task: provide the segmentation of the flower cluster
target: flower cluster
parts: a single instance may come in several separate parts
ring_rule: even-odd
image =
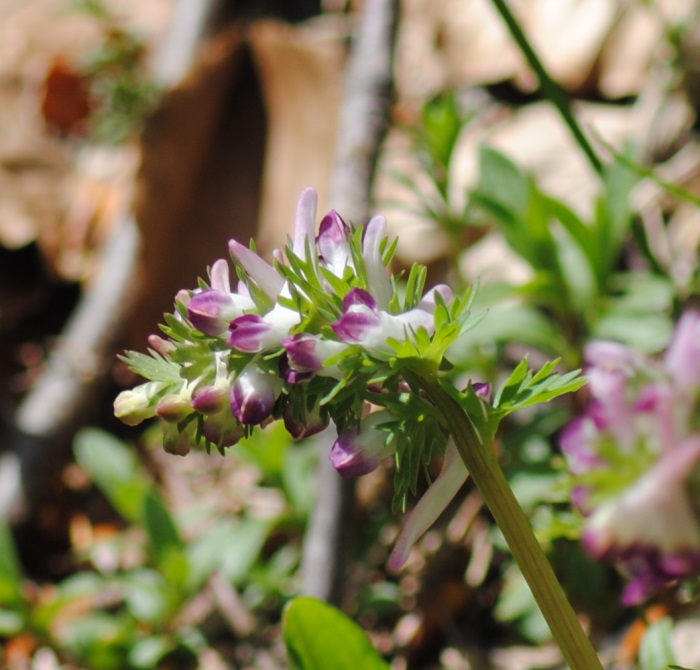
[[[572,421],[561,434],[561,447],[576,482],[573,500],[586,516],[583,543],[593,556],[618,563],[630,579],[623,593],[624,604],[641,604],[663,586],[700,572],[700,514],[698,510],[698,474],[700,456],[700,312],[688,311],[680,319],[673,339],[661,362],[647,359],[619,344],[611,342],[594,342],[585,351],[591,400],[586,414]]]
[[[333,423],[339,432],[330,452],[330,460],[343,476],[356,476],[372,471],[385,457],[394,456],[397,466],[397,499],[402,505],[408,491],[415,490],[418,475],[430,457],[445,450],[448,436],[438,411],[411,382],[411,372],[436,375],[445,364],[446,351],[466,328],[470,292],[457,298],[445,284],[424,292],[425,268],[415,265],[402,285],[387,271],[396,246],[385,239],[386,221],[378,215],[363,227],[353,228],[333,210],[322,219],[316,235],[316,194],[309,188],[300,196],[293,238],[270,264],[249,248],[234,240],[228,245],[238,280],[233,288],[228,260],[217,260],[210,268],[208,282],[177,295],[175,313],[166,315],[164,336],[150,336],[150,355],[129,352],[124,361],[148,382],[120,394],[115,403],[116,416],[133,425],[156,415],[162,421],[165,449],[183,455],[193,444],[221,450],[237,442],[254,428],[280,418],[293,438],[309,437]]]

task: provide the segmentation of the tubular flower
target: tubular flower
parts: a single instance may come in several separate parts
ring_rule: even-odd
[[[230,289],[228,263],[221,258],[213,264],[210,274],[212,287],[192,296],[187,306],[188,317],[193,326],[208,335],[217,336],[225,335],[232,320],[243,315],[245,311],[255,308],[255,303],[242,289],[237,293],[232,293]]]
[[[281,343],[286,350],[289,367],[297,373],[316,373],[327,376],[342,376],[338,367],[334,365],[327,365],[326,361],[340,354],[348,348],[345,344],[324,339],[318,336],[300,333],[284,339]]]
[[[648,599],[663,586],[700,572],[700,519],[694,499],[697,494],[696,477],[700,467],[700,425],[697,418],[700,395],[700,314],[690,310],[681,317],[667,352],[661,361],[644,359],[621,345],[613,343],[594,343],[586,350],[591,400],[586,414],[573,420],[562,433],[560,444],[574,479],[573,500],[586,517],[582,543],[593,556],[616,563],[630,579],[622,595],[624,604],[638,604]]]
[[[374,470],[385,458],[394,456],[399,474],[396,495],[402,505],[430,457],[445,450],[448,436],[438,408],[408,382],[415,370],[437,376],[450,366],[445,355],[467,329],[471,291],[457,298],[444,284],[424,291],[425,268],[414,267],[401,288],[389,269],[395,245],[385,239],[386,220],[378,215],[362,228],[354,227],[333,210],[322,219],[316,235],[316,194],[309,188],[299,198],[293,234],[286,248],[274,252],[272,264],[234,239],[227,245],[240,283],[235,291],[231,287],[228,262],[216,260],[209,273],[209,283],[202,281],[197,289],[177,293],[175,313],[166,316],[163,334],[147,356],[130,351],[124,360],[149,382],[120,396],[114,406],[118,415],[131,424],[158,415],[164,424],[164,446],[172,453],[183,454],[194,445],[222,450],[272,420],[281,419],[295,440],[318,433],[334,422],[338,436],[330,451],[330,460],[343,476],[357,476]],[[430,501],[442,501],[466,473],[458,464],[433,485],[428,501],[431,513],[416,512],[412,531],[423,529],[436,508]]]
[[[332,325],[334,331],[341,341],[350,344],[358,344],[378,356],[391,354],[392,348],[389,340],[407,340],[420,328],[430,333],[434,330],[434,317],[432,313],[419,307],[403,314],[395,315],[379,310],[375,299],[369,292],[362,289],[354,289],[345,296],[343,303],[343,313],[340,319]]]

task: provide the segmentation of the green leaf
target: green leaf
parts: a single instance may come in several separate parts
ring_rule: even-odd
[[[527,367],[527,359],[523,359],[506,382],[496,394],[493,407],[504,415],[523,408],[547,402],[561,395],[575,391],[584,386],[586,382],[585,378],[579,376],[581,370],[575,370],[561,375],[553,371],[559,362],[558,360],[548,362],[533,376],[532,372]]]
[[[5,609],[0,609],[0,636],[5,637],[11,636],[21,632],[25,629],[25,617],[18,612]]]
[[[649,626],[645,633],[641,643],[639,652],[640,670],[660,670],[677,661],[671,642],[671,636],[673,629],[673,622],[669,617],[665,617]]]
[[[389,665],[383,661],[371,644],[367,636],[361,628],[340,611],[325,603],[310,597],[302,597],[292,601],[284,613],[283,633],[292,670],[385,670],[389,670]]]
[[[591,334],[592,339],[614,340],[622,343],[639,352],[652,354],[657,353],[666,347],[673,332],[673,323],[669,317],[662,313],[651,314],[627,313],[612,310],[605,313],[597,320],[592,329]]]
[[[130,571],[124,576],[123,583],[125,602],[129,611],[138,621],[154,625],[161,625],[167,621],[167,617],[171,614],[176,603],[175,595],[161,574],[154,570],[145,568]]]
[[[103,670],[119,670],[125,667],[124,662],[125,651],[130,635],[130,625],[123,617],[99,611],[94,611],[78,617],[72,617],[61,623],[57,628],[56,638],[63,647],[85,659],[85,667],[99,668]]]
[[[188,547],[188,557],[191,570],[189,588],[194,591],[210,578],[213,573],[220,570],[232,584],[239,585],[250,573],[252,567],[257,559],[270,531],[271,521],[252,518],[246,518],[237,523],[228,519],[220,521]]]
[[[181,586],[188,577],[189,569],[189,563],[174,519],[161,499],[153,491],[149,491],[144,499],[143,520],[144,526],[151,544],[155,559],[160,571],[169,582],[176,586]]]
[[[453,152],[462,129],[469,118],[461,115],[457,98],[453,93],[436,96],[426,104],[422,111],[422,129],[425,135],[425,139],[434,162],[439,166],[445,168],[449,166]]]
[[[181,383],[181,378],[179,372],[179,366],[173,362],[164,358],[152,349],[149,355],[133,351],[128,351],[125,355],[120,357],[134,373],[146,379],[153,381],[176,383]]]
[[[502,622],[513,622],[521,634],[530,640],[538,643],[551,639],[551,632],[534,598],[530,589],[517,565],[511,565],[503,575],[503,586],[494,612],[496,619]]]
[[[22,590],[22,572],[12,536],[9,529],[4,521],[0,520],[0,604],[7,606],[11,604],[20,604],[24,602]]]
[[[158,663],[162,660],[164,656],[174,649],[174,641],[169,636],[155,636],[151,635],[141,640],[137,641],[129,651],[128,659],[131,666],[135,668],[141,668],[148,670],[158,667]]]
[[[151,488],[152,482],[138,461],[135,452],[107,433],[93,429],[84,429],[77,434],[74,444],[74,451],[77,462],[88,474],[93,481],[107,497],[116,510],[127,520],[133,523],[140,522],[146,494]]]
[[[506,218],[516,213],[524,212],[528,205],[530,194],[530,189],[528,180],[524,173],[503,153],[491,147],[482,146],[479,153],[479,182],[475,193],[480,201],[490,205],[494,212],[500,210]]]

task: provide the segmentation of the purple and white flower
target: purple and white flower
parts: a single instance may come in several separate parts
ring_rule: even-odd
[[[247,353],[256,353],[280,347],[282,342],[293,328],[299,324],[300,318],[298,313],[277,303],[271,311],[263,316],[256,314],[246,314],[235,319],[230,323],[228,343],[237,350]]]
[[[681,317],[671,343],[662,361],[646,359],[617,343],[594,343],[586,349],[591,400],[586,414],[575,419],[561,432],[560,445],[576,483],[573,492],[574,502],[586,516],[583,538],[584,546],[596,557],[616,563],[630,578],[621,598],[625,604],[640,604],[666,584],[700,572],[700,516],[691,496],[690,481],[700,468],[700,427],[697,421],[697,401],[700,396],[700,314],[690,310]],[[599,476],[609,470],[611,476]]]
[[[347,267],[354,268],[348,238],[350,234],[350,229],[343,219],[335,210],[331,210],[322,220],[319,229],[319,233],[316,241],[320,262],[336,276],[342,277]]]
[[[359,427],[339,434],[330,452],[330,460],[343,476],[357,476],[374,470],[384,459],[396,453],[397,441],[411,431],[413,416],[405,417],[405,395],[412,393],[400,366],[393,363],[400,343],[409,343],[411,361],[422,356],[422,347],[431,346],[427,359],[436,371],[466,319],[463,300],[453,304],[453,293],[443,284],[425,293],[399,297],[388,267],[392,248],[385,238],[386,219],[375,215],[360,232],[333,210],[322,219],[316,235],[317,196],[311,188],[302,193],[297,206],[293,237],[283,251],[273,252],[274,264],[265,261],[255,250],[232,239],[228,248],[241,282],[232,290],[228,262],[220,259],[211,266],[209,288],[178,292],[177,328],[170,323],[163,329],[172,340],[154,340],[153,353],[158,365],[146,366],[135,354],[131,359],[135,371],[168,371],[161,386],[144,386],[119,398],[114,408],[125,421],[134,423],[157,414],[163,420],[166,450],[184,454],[190,443],[207,441],[221,449],[235,443],[254,426],[280,417],[295,440],[323,431],[333,417],[339,425]],[[467,476],[462,464],[449,450],[444,470],[411,516],[401,539],[400,556],[437,516]],[[447,335],[431,347],[436,328],[436,313],[442,304],[456,308],[440,314],[440,322],[448,325]],[[358,413],[376,401],[375,412],[361,418]],[[484,398],[490,394],[489,386],[473,389]],[[401,431],[394,432],[391,423],[401,421]],[[216,370],[212,382],[209,362]],[[400,304],[414,306],[401,311]]]
[[[284,339],[280,342],[285,348],[287,355],[287,361],[290,369],[297,373],[315,373],[326,376],[337,377],[341,374],[337,365],[328,365],[327,361],[340,354],[348,348],[346,344],[323,338],[319,336],[306,333],[300,333]]]
[[[258,425],[263,423],[272,416],[273,409],[278,397],[282,390],[282,382],[277,375],[263,371],[253,362],[243,370],[235,379],[231,393],[231,407],[233,414],[240,423],[247,425]]]
[[[434,314],[428,309],[418,307],[402,314],[394,315],[379,309],[376,300],[368,291],[355,287],[343,299],[343,313],[340,319],[331,326],[341,341],[350,344],[358,344],[371,353],[382,356],[391,355],[392,349],[388,340],[404,341],[412,336],[419,329],[424,329],[431,335],[435,330]],[[431,307],[428,302],[425,307]]]
[[[255,303],[245,291],[241,288],[238,293],[232,293],[230,289],[228,265],[225,260],[220,259],[215,262],[211,270],[211,287],[193,295],[187,305],[188,317],[191,323],[199,330],[209,335],[220,337],[226,334],[232,320],[243,315],[247,311],[255,308]]]

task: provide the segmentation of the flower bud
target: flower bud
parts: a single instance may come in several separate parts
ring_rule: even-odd
[[[163,437],[163,447],[166,452],[175,455],[184,456],[188,454],[190,450],[190,446],[194,441],[194,433],[191,428],[192,424],[185,429],[185,431],[181,431],[175,423],[170,423],[162,421]]]
[[[244,427],[232,414],[227,402],[227,406],[217,413],[206,416],[202,424],[202,430],[204,437],[220,449],[226,447],[232,446],[238,442],[244,435]]]
[[[162,389],[162,384],[155,382],[151,382],[139,386],[131,390],[127,390],[120,393],[114,401],[114,415],[129,426],[136,426],[146,419],[154,417],[156,413],[153,405],[156,393]]]
[[[322,220],[319,227],[319,234],[316,240],[320,259],[324,265],[336,276],[342,277],[346,267],[352,267],[352,257],[348,240],[350,229],[339,214],[335,210],[331,210]]]
[[[167,356],[176,350],[174,343],[156,334],[150,334],[147,339],[149,346],[156,352],[162,356]]]
[[[169,423],[177,423],[181,421],[191,414],[193,410],[190,399],[181,394],[170,394],[161,399],[158,404],[155,411],[160,418]]]
[[[233,320],[229,326],[230,334],[227,342],[235,348],[246,353],[254,353],[279,346],[281,341],[288,335],[291,329],[299,323],[300,319],[299,313],[278,304],[263,317],[256,314],[246,314]]]
[[[233,414],[242,424],[251,425],[257,425],[262,423],[271,416],[277,398],[282,389],[282,381],[275,374],[263,372],[255,365],[249,365],[239,375],[234,382],[231,394],[231,407]]]
[[[294,440],[310,437],[324,430],[329,425],[329,418],[326,412],[322,412],[319,402],[309,411],[305,412],[302,416],[298,416],[292,404],[288,402],[283,409],[282,416],[285,427]]]
[[[222,384],[216,384],[212,386],[204,386],[199,388],[193,393],[192,406],[195,410],[203,414],[208,415],[215,414],[225,409],[230,410],[230,386]]]
[[[357,477],[371,472],[377,468],[383,459],[392,454],[394,450],[393,440],[390,433],[378,428],[382,421],[390,418],[387,412],[380,411],[373,414],[363,420],[359,431],[349,430],[339,435],[330,451],[329,457],[335,469],[344,477]]]

